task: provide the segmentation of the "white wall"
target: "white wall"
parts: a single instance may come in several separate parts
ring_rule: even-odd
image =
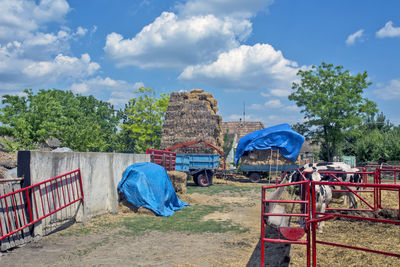
[[[24,186],[32,185],[51,178],[58,176],[76,169],[80,169],[82,180],[84,196],[84,200],[83,205],[79,203],[74,204],[48,217],[40,223],[35,225],[35,235],[45,235],[56,229],[61,224],[69,222],[74,218],[78,222],[85,222],[89,219],[95,216],[107,213],[118,213],[118,199],[117,186],[126,167],[138,162],[150,162],[150,156],[143,154],[103,153],[83,152],[51,152],[29,151],[20,151],[18,154],[18,177],[25,176]]]

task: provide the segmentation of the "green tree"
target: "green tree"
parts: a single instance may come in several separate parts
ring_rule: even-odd
[[[371,132],[377,130],[386,140],[389,135],[387,134],[392,131],[394,125],[387,120],[385,115],[382,112],[375,115],[370,115],[365,119],[361,126],[350,130],[346,132],[345,138],[345,142],[342,143],[340,147],[342,154],[347,155],[352,155],[356,156],[359,161],[375,161],[378,159],[374,159],[372,154],[368,157],[366,152],[362,150],[364,146],[362,144],[368,143],[367,138],[371,138]],[[370,148],[364,147],[368,150]],[[374,136],[377,136],[376,132]],[[361,153],[360,155],[357,153]]]
[[[152,88],[139,88],[135,93],[137,96],[129,101],[125,106],[123,114],[123,121],[121,125],[120,138],[120,150],[128,152],[141,153],[145,152],[147,148],[159,148],[161,140],[161,131],[165,113],[169,103],[169,95],[165,94],[161,94],[159,98],[155,97],[156,93]]]
[[[14,137],[19,144],[18,149],[25,148],[32,148],[35,144],[39,145],[44,143],[46,139],[54,137],[60,140],[62,146],[67,146],[74,150],[81,151],[112,151],[120,115],[111,104],[96,99],[92,96],[82,96],[73,94],[71,91],[64,91],[55,89],[49,90],[41,90],[35,95],[31,89],[24,91],[25,96],[18,96],[4,95],[2,102],[4,107],[0,109],[1,134]]]
[[[321,149],[323,152],[322,159],[330,161],[337,152],[337,146],[345,140],[345,132],[361,124],[365,117],[377,113],[376,104],[362,96],[363,92],[371,83],[367,81],[367,72],[352,75],[348,70],[343,70],[343,66],[335,66],[323,62],[319,67],[313,66],[311,70],[300,70],[297,75],[301,77],[300,83],[293,83],[292,88],[294,91],[288,96],[289,100],[295,101],[298,107],[302,108],[301,112],[304,113],[304,116],[308,137],[320,142],[322,145]]]
[[[362,138],[360,138],[356,141],[355,145],[357,157],[357,162],[379,161],[377,160],[382,157],[387,159],[389,155],[388,152],[387,147],[385,144],[385,137],[383,133],[377,129],[372,130],[365,133]]]

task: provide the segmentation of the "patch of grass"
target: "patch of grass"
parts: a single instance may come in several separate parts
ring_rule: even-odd
[[[231,221],[219,222],[211,220],[209,221],[203,221],[202,218],[207,215],[217,211],[221,211],[225,208],[207,205],[205,206],[194,206],[187,207],[177,212],[171,217],[136,216],[122,218],[120,225],[126,228],[121,233],[125,234],[136,235],[142,233],[147,230],[154,230],[166,232],[171,231],[185,231],[193,233],[214,232],[222,233],[230,231],[241,233],[248,231],[248,229],[234,224]]]
[[[214,232],[221,233],[232,231],[238,233],[243,233],[248,231],[248,229],[229,221],[218,222],[213,220],[205,221],[201,219],[207,215],[218,211],[223,212],[228,208],[227,205],[218,206],[204,205],[194,205],[175,212],[171,217],[147,216],[136,216],[136,215],[110,219],[110,216],[104,216],[101,218],[94,219],[88,226],[82,226],[72,227],[60,233],[63,236],[75,236],[86,235],[90,233],[97,233],[107,231],[119,230],[119,234],[126,235],[138,235],[143,233],[146,231],[153,231],[153,230],[165,232],[172,231],[186,231],[192,233]]]
[[[187,193],[190,194],[196,193],[208,195],[214,195],[223,193],[227,192],[232,193],[237,193],[241,194],[246,193],[253,190],[259,190],[261,193],[261,189],[260,186],[256,186],[252,184],[248,186],[239,186],[232,184],[213,184],[212,186],[208,187],[192,186],[188,186],[187,189]]]

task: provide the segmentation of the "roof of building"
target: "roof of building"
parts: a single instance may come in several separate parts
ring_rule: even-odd
[[[245,135],[258,130],[263,129],[265,128],[262,122],[258,121],[254,122],[250,121],[242,122],[244,121],[240,121],[238,122],[223,122],[222,125],[222,131],[224,135],[225,133],[232,134],[236,134],[237,136],[237,141],[238,141]]]

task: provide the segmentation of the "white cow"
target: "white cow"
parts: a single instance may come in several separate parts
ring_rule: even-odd
[[[361,182],[361,175],[358,173],[359,169],[350,167],[350,166],[342,162],[331,162],[329,163],[321,163],[307,164],[299,169],[301,173],[297,171],[291,174],[289,180],[294,181],[299,181],[303,180],[303,176],[309,180],[317,181],[318,179],[322,181],[338,182],[333,176],[326,173],[321,173],[321,171],[325,172],[329,171],[343,182],[348,182],[357,183]],[[357,201],[354,195],[351,191],[332,191],[332,198],[338,199],[339,198],[344,197],[344,204],[346,204],[346,200],[349,199],[349,208],[353,209],[357,208]],[[315,172],[320,174],[320,179],[313,178]],[[349,188],[341,186],[340,189],[346,190]],[[336,187],[332,185],[332,189],[336,189]],[[352,190],[356,190],[356,188],[351,187]]]

